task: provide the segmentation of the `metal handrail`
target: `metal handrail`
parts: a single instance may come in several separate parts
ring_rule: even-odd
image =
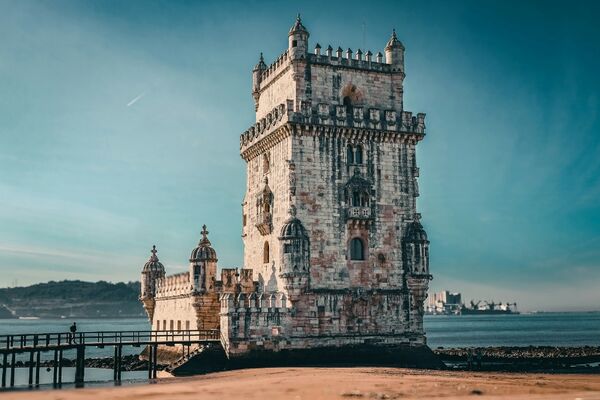
[[[150,330],[146,331],[105,331],[77,332],[73,335],[69,332],[43,333],[0,335],[0,350],[52,347],[58,346],[83,345],[113,344],[117,343],[122,344],[132,344],[145,342],[202,341],[212,340],[216,341],[220,339],[219,330],[215,329],[213,330],[170,330],[154,331]]]

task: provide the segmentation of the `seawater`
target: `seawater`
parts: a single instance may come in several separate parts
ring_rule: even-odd
[[[600,312],[589,312],[585,313],[546,313],[495,315],[465,315],[453,316],[439,315],[425,316],[424,325],[429,346],[433,348],[438,347],[478,347],[501,346],[565,346],[569,347],[584,346],[600,346]]]
[[[424,327],[430,347],[476,347],[499,346],[600,346],[600,313],[535,313],[536,314],[500,315],[425,316]],[[41,319],[39,320],[0,320],[0,335],[13,334],[67,332],[73,321],[64,319]],[[79,331],[121,331],[150,330],[150,325],[146,319],[82,319],[76,320]],[[112,381],[112,370],[106,369],[86,368],[85,375],[87,383]],[[102,349],[87,347],[86,358],[103,357],[112,357],[114,349],[110,347]],[[123,381],[146,381],[147,371],[123,372]],[[16,383],[23,385],[27,384],[27,368],[19,368],[15,375]],[[74,382],[74,368],[63,368],[63,383]],[[139,354],[142,349],[124,345],[123,355]],[[42,368],[41,375],[42,384],[51,382],[51,373]],[[75,353],[66,351],[63,357],[74,359]],[[52,355],[49,351],[42,358],[51,359]],[[19,356],[20,360],[27,361],[29,356]]]

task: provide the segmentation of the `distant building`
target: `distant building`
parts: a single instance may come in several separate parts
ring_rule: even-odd
[[[434,294],[428,297],[427,304],[427,313],[432,314],[455,314],[460,312],[462,306],[462,302],[461,293],[453,293],[446,290]]]
[[[217,278],[217,252],[212,248],[205,226],[199,244],[191,253],[189,272],[167,276],[154,251],[142,273],[142,300],[154,330],[219,329],[228,357],[233,358],[255,351],[301,350],[319,348],[353,348],[357,345],[422,347],[426,342],[423,326],[424,303],[429,283],[429,242],[416,207],[418,196],[416,146],[425,137],[425,114],[405,111],[403,103],[404,47],[394,31],[385,48],[385,54],[357,51],[328,48],[322,53],[320,44],[310,54],[308,44],[309,32],[298,18],[289,32],[289,47],[268,67],[261,56],[252,73],[256,121],[240,138],[240,153],[246,164],[247,187],[242,206],[242,237],[244,244],[244,269],[225,268]]]

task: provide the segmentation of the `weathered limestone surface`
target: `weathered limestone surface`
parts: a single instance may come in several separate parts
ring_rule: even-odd
[[[416,208],[419,171],[416,160],[416,146],[425,136],[425,114],[405,111],[403,106],[404,48],[394,32],[385,49],[386,55],[338,50],[316,46],[314,55],[307,52],[309,34],[299,18],[289,32],[289,48],[268,67],[262,57],[253,71],[253,94],[256,110],[256,123],[240,136],[240,153],[246,162],[247,188],[242,205],[242,230],[245,269],[223,269],[217,280],[217,257],[204,228],[199,245],[192,253],[189,272],[167,277],[154,252],[143,272],[142,300],[155,329],[179,329],[178,321],[192,329],[220,329],[223,347],[228,358],[243,357],[254,352],[357,346],[418,346],[426,344],[422,323],[424,302],[429,280],[429,243]]]

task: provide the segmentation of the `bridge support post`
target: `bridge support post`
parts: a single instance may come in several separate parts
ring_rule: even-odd
[[[41,353],[39,350],[36,354],[36,360],[35,379],[35,383],[36,387],[39,386],[40,382],[40,369]]]
[[[15,365],[16,353],[13,352],[11,355],[11,371],[10,386],[12,387],[14,386],[15,378]]]
[[[63,353],[63,349],[59,350],[58,370],[58,386],[60,387],[62,384],[62,365]]]
[[[121,378],[121,362],[122,346],[120,345],[115,345],[114,353],[113,376],[113,380],[117,382],[120,382]]]
[[[75,381],[76,387],[82,387],[84,382],[85,360],[85,345],[79,345],[76,349],[76,362]]]
[[[57,384],[57,380],[58,360],[58,350],[55,349],[54,351],[53,364],[53,385],[56,386]]]
[[[150,345],[148,347],[148,379],[152,379],[153,361],[154,356],[153,355],[154,350],[154,346]]]
[[[6,372],[8,365],[7,366],[8,358],[8,354],[6,353],[3,354],[2,370],[1,387],[6,387]]]
[[[33,384],[33,377],[34,357],[34,353],[32,350],[30,353],[28,369],[28,385],[31,387]]]
[[[153,345],[153,358],[152,362],[153,366],[152,373],[152,378],[155,379],[157,378],[157,359],[158,345]]]

